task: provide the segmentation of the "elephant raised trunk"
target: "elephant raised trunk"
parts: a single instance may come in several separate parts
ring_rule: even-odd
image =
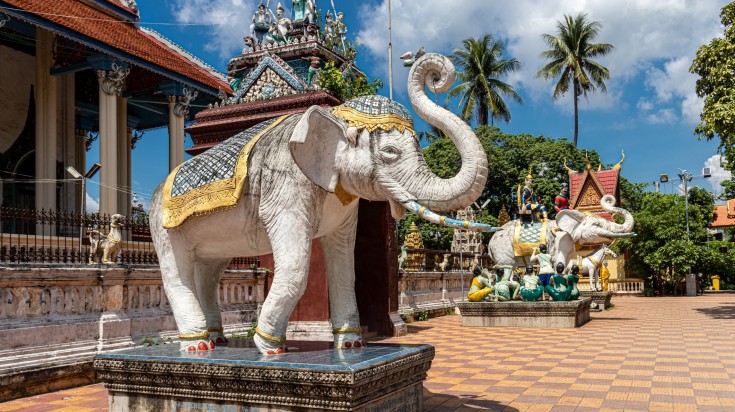
[[[434,93],[443,93],[453,84],[455,73],[454,66],[447,57],[431,53],[422,57],[412,66],[408,82],[408,92],[411,103],[417,114],[431,124],[444,132],[456,146],[461,156],[462,166],[458,174],[450,179],[443,179],[435,175],[423,161],[416,172],[417,177],[408,182],[405,188],[420,205],[437,212],[458,210],[468,206],[479,197],[483,190],[487,179],[487,159],[484,149],[468,124],[449,111],[438,106],[426,95],[425,87],[429,87]]]
[[[607,212],[624,216],[624,222],[620,224],[612,222],[604,222],[606,223],[599,228],[600,236],[613,238],[635,236],[632,232],[634,224],[634,220],[630,212],[622,208],[614,206],[616,200],[614,196],[610,195],[604,195],[600,202],[601,207]]]

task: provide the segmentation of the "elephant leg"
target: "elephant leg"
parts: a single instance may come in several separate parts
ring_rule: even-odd
[[[334,232],[322,238],[321,243],[324,253],[327,267],[330,309],[334,338],[335,348],[347,348],[364,346],[361,330],[355,292],[355,277],[354,254],[357,220],[357,208],[355,208],[344,223]]]
[[[206,320],[197,296],[194,276],[195,270],[195,252],[181,247],[184,245],[176,245],[172,239],[160,246],[158,253],[162,277],[165,291],[173,312],[178,329],[181,342],[181,350],[189,352],[204,351],[214,349],[215,345],[213,341],[209,340],[209,334],[206,328]],[[170,239],[167,233],[165,236]]]
[[[311,251],[311,229],[312,225],[308,222],[302,222],[292,214],[290,219],[272,219],[265,227],[272,244],[274,263],[274,277],[267,297],[264,302],[258,320],[254,342],[262,354],[271,354],[285,353],[286,332],[289,318],[306,289]]]
[[[196,262],[196,282],[197,296],[203,311],[206,320],[207,330],[210,335],[210,339],[214,341],[217,346],[228,342],[224,335],[220,309],[218,302],[219,281],[226,267],[229,265],[230,259],[213,259],[211,260],[204,260]]]

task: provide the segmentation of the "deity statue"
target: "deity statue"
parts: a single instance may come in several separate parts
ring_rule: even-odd
[[[473,273],[474,277],[472,281],[470,290],[468,292],[468,302],[477,302],[488,299],[493,290],[493,289],[488,271],[482,271],[478,268],[474,268]]]
[[[315,24],[316,20],[316,0],[294,0],[292,1],[294,13],[294,21],[300,22],[303,21],[305,25],[308,24]]]
[[[607,267],[609,262],[605,261],[604,260],[603,265],[603,266],[600,270],[600,277],[602,284],[602,291],[608,291],[609,289],[609,283],[610,273]]]
[[[559,213],[560,211],[570,209],[570,204],[568,194],[569,187],[567,183],[562,183],[561,186],[560,193],[555,197],[554,204],[555,213]]]
[[[547,245],[541,244],[538,248],[534,248],[532,255],[530,259],[531,262],[538,262],[539,266],[539,273],[538,277],[543,288],[549,285],[550,280],[554,273],[554,270],[551,261],[551,255],[547,251]]]
[[[281,42],[289,40],[287,34],[292,28],[292,24],[290,19],[284,17],[285,10],[279,1],[276,12],[276,20],[272,26],[269,31],[271,37],[278,42]]]
[[[399,271],[402,271],[407,257],[407,246],[405,243],[401,248],[401,252],[398,260],[399,262]]]
[[[568,283],[568,279],[563,274],[565,266],[562,262],[558,262],[556,268],[556,273],[552,276],[550,284],[545,287],[546,290],[554,301],[568,301],[572,287]]]
[[[571,273],[567,275],[568,284],[571,288],[568,300],[578,300],[580,296],[580,292],[577,286],[579,279],[579,268],[577,265],[573,265],[571,269]]]
[[[528,214],[532,215],[541,211],[544,221],[548,219],[547,210],[545,206],[539,203],[538,198],[533,191],[531,171],[529,169],[529,173],[525,179],[525,185],[522,191],[521,200],[521,214]]]
[[[540,283],[539,277],[535,274],[533,270],[533,266],[526,266],[526,272],[523,278],[523,284],[520,289],[520,293],[523,300],[528,302],[535,301],[539,300],[542,296],[544,288]]]
[[[270,14],[262,0],[259,5],[257,9],[253,15],[252,22],[250,26],[250,36],[254,39],[256,39],[259,44],[263,42],[264,35],[268,33],[272,23],[272,19]]]
[[[332,49],[336,46],[338,42],[337,27],[334,17],[331,11],[327,11],[325,17],[325,21],[326,21],[323,33],[324,38],[324,42],[327,48]]]
[[[307,84],[312,85],[312,82],[316,76],[317,80],[313,83],[318,83],[318,73],[321,69],[321,59],[318,54],[318,53],[315,49],[310,56],[301,57],[302,60],[306,60],[310,63],[308,71]]]
[[[515,300],[520,290],[520,284],[517,280],[513,279],[513,274],[512,270],[508,270],[509,268],[502,266],[495,266],[496,277],[501,279],[495,283],[494,288],[496,300],[501,301],[506,301]]]

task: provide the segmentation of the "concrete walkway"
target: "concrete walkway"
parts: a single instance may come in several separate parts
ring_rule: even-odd
[[[592,321],[581,328],[549,330],[525,328],[462,328],[460,316],[449,316],[409,324],[409,336],[383,340],[383,342],[430,343],[436,347],[436,356],[425,385],[425,411],[467,411],[476,410],[541,411],[653,410],[658,411],[735,411],[735,295],[707,295],[698,297],[634,298],[613,297],[614,309],[592,315]],[[106,392],[100,384],[0,404],[0,411],[106,411]]]

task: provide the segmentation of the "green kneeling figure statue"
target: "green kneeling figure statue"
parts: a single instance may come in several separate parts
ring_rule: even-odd
[[[580,296],[580,292],[577,286],[579,279],[579,268],[577,265],[573,265],[571,269],[571,273],[567,277],[568,283],[571,287],[570,295],[568,300],[578,300]]]
[[[572,290],[572,286],[568,284],[568,279],[562,274],[565,268],[563,263],[559,262],[556,266],[556,273],[552,277],[549,285],[546,286],[546,290],[554,301],[568,301]]]
[[[523,300],[528,302],[535,301],[539,300],[543,293],[543,287],[540,283],[540,278],[535,274],[533,270],[533,266],[526,266],[526,272],[523,278],[523,285],[521,286],[520,293]]]
[[[471,287],[468,293],[468,302],[479,302],[487,299],[493,291],[492,285],[490,280],[486,273],[481,272],[481,271],[477,266],[473,272],[474,278],[471,283]]]

